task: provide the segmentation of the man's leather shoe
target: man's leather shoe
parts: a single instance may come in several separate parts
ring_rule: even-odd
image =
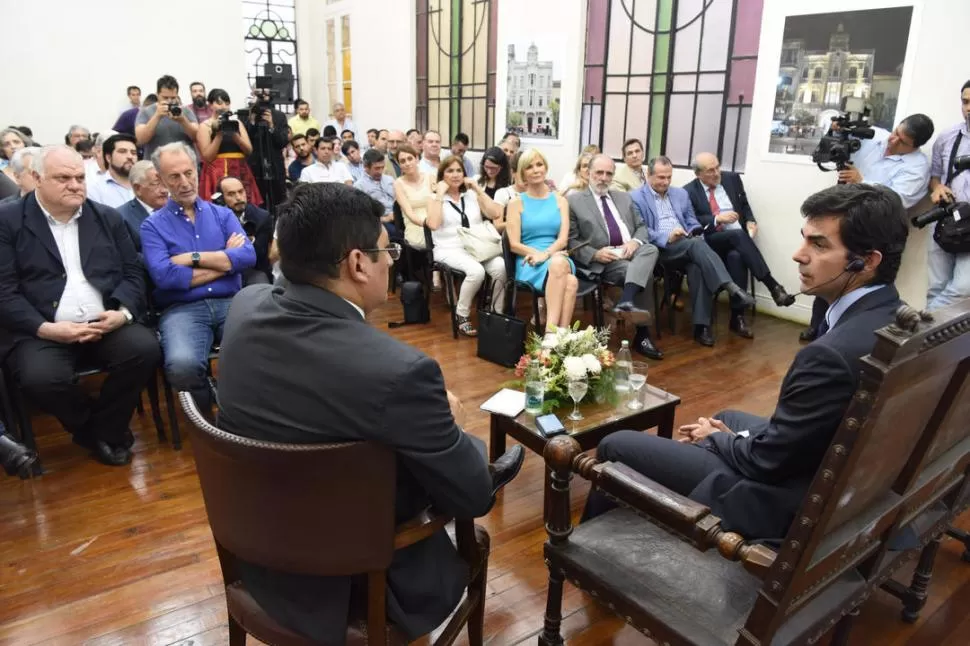
[[[110,466],[124,466],[129,464],[132,459],[132,453],[129,448],[122,445],[114,447],[101,440],[94,440],[90,442],[90,449],[94,458],[103,464]]]
[[[793,305],[796,301],[795,297],[789,294],[782,285],[778,284],[770,290],[771,296],[778,307],[787,307]]]
[[[697,343],[707,347],[714,347],[715,341],[709,326],[695,326],[694,338]]]
[[[32,473],[31,468],[37,459],[36,454],[3,433],[0,437],[0,463],[7,474],[11,476],[16,475],[23,479],[31,477]]]
[[[815,327],[809,327],[801,332],[799,336],[799,341],[809,342],[814,341],[818,336],[818,329]]]
[[[740,337],[747,339],[753,339],[754,335],[749,327],[743,315],[737,315],[731,318],[729,325],[730,330]]]
[[[638,326],[649,325],[652,323],[652,316],[650,312],[637,307],[630,301],[624,301],[617,304],[612,311],[617,317]]]
[[[733,282],[729,282],[723,287],[737,304],[745,308],[754,306],[756,302],[753,296]]]
[[[508,450],[501,456],[488,466],[492,475],[493,485],[492,492],[493,496],[503,487],[511,481],[519,472],[524,461],[524,448],[520,445],[515,445]]]
[[[638,334],[633,343],[633,350],[638,353],[648,358],[656,360],[662,360],[664,356],[663,352],[658,349],[653,343],[649,336],[644,334]]]

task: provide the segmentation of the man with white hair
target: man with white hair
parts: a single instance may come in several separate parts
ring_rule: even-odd
[[[175,389],[190,391],[203,411],[212,409],[207,385],[208,357],[213,345],[220,342],[225,320],[232,297],[242,288],[242,272],[255,266],[256,256],[254,248],[235,214],[227,208],[200,200],[198,193],[197,159],[193,149],[184,143],[176,142],[159,147],[152,156],[152,163],[172,198],[144,221],[141,227],[142,248],[147,269],[154,284],[153,302],[161,311],[159,326],[166,376]]]
[[[36,181],[33,174],[31,166],[32,158],[41,150],[40,147],[28,147],[17,150],[10,161],[10,167],[15,181],[19,189],[19,192],[9,196],[0,201],[0,205],[18,201],[22,198],[26,196],[36,188]]]
[[[333,104],[332,109],[333,118],[324,124],[324,128],[329,125],[334,127],[338,135],[345,130],[350,130],[354,132],[353,140],[360,141],[356,125],[347,115],[346,109],[343,103],[338,102]]]
[[[159,348],[154,333],[135,322],[146,310],[146,293],[143,269],[122,219],[115,210],[86,199],[85,176],[81,156],[66,145],[44,147],[31,159],[37,189],[18,203],[0,206],[0,326],[13,343],[11,362],[16,383],[42,409],[58,418],[77,444],[91,451],[94,457],[106,465],[119,466],[130,463],[132,438],[128,425],[145,383],[154,375],[159,359]],[[93,401],[73,378],[79,367],[96,367],[108,373],[98,397]]]
[[[65,143],[73,148],[78,143],[83,140],[91,138],[90,132],[86,127],[79,125],[71,125],[68,132],[65,136]]]
[[[128,174],[135,198],[117,208],[125,223],[137,250],[141,253],[141,243],[140,228],[145,219],[155,211],[163,207],[168,199],[168,191],[159,179],[158,173],[151,161],[143,160],[135,163]]]

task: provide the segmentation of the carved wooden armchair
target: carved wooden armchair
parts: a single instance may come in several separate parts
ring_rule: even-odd
[[[595,597],[639,630],[662,644],[720,645],[735,644],[751,646],[814,643],[835,626],[832,644],[845,644],[856,610],[878,585],[886,581],[898,563],[941,532],[965,502],[970,440],[956,422],[966,419],[962,398],[970,369],[970,302],[937,315],[943,320],[934,325],[906,305],[899,310],[896,324],[879,331],[873,353],[864,358],[860,383],[788,533],[776,551],[724,530],[709,508],[665,488],[620,463],[602,462],[580,453],[578,444],[567,435],[554,438],[543,453],[553,476],[546,490],[546,525],[549,538],[543,550],[550,574],[545,625],[538,642],[548,646],[562,643],[560,632],[562,591],[565,578]],[[591,481],[601,491],[621,506],[574,528],[570,522],[569,481],[573,473]],[[914,520],[925,513],[938,514],[915,531]],[[907,548],[902,540],[907,532],[921,537]]]
[[[179,392],[180,403],[194,426],[192,444],[208,517],[216,545],[225,584],[231,646],[243,646],[249,633],[263,642],[277,646],[311,646],[314,642],[278,623],[264,611],[239,580],[237,559],[283,572],[320,576],[367,575],[367,607],[358,609],[367,618],[348,622],[346,644],[407,644],[407,637],[385,619],[386,573],[395,552],[427,538],[444,528],[452,519],[427,510],[402,525],[394,526],[396,463],[391,449],[368,441],[330,444],[282,444],[258,441],[225,432],[207,423],[188,392]],[[482,645],[489,534],[470,520],[454,520],[457,550],[469,566],[470,578],[465,596],[445,625],[436,630],[435,646],[453,643],[467,624],[470,645]]]

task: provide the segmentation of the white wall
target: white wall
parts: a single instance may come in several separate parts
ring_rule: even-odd
[[[759,224],[758,244],[777,279],[792,290],[798,288],[797,269],[790,256],[798,243],[801,224],[800,205],[806,196],[834,183],[834,174],[821,172],[807,159],[768,154],[768,139],[784,25],[786,15],[848,11],[893,6],[914,6],[913,21],[897,111],[897,120],[916,112],[925,113],[933,119],[937,133],[960,120],[959,90],[970,75],[965,49],[966,26],[970,23],[970,2],[965,0],[787,0],[770,0],[765,2],[744,184]],[[927,282],[926,245],[928,232],[912,229],[897,284],[903,298],[915,307],[924,307]],[[759,305],[787,318],[808,321],[812,298],[803,296],[793,308],[776,308],[760,284]],[[920,213],[927,205],[925,201],[912,210]],[[929,155],[932,141],[923,149]],[[690,172],[684,172],[684,179],[690,179]]]
[[[81,124],[96,132],[111,128],[127,101],[124,91],[128,85],[140,85],[143,97],[155,91],[156,78],[167,73],[179,79],[182,99],[188,102],[190,81],[201,80],[208,88],[223,87],[241,108],[248,93],[242,31],[242,6],[239,0],[167,0],[163,3],[122,0],[4,0],[2,12],[4,61],[0,68],[0,87],[4,88],[4,99],[0,104],[0,125],[29,125],[40,143],[61,143],[71,123]]]

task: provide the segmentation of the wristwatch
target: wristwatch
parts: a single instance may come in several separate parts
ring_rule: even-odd
[[[193,252],[191,256],[192,266],[194,268],[198,268],[200,264],[201,258],[201,254],[198,252]]]
[[[124,316],[126,320],[126,325],[131,325],[134,321],[133,316],[128,308],[123,305],[118,308],[118,309]]]

